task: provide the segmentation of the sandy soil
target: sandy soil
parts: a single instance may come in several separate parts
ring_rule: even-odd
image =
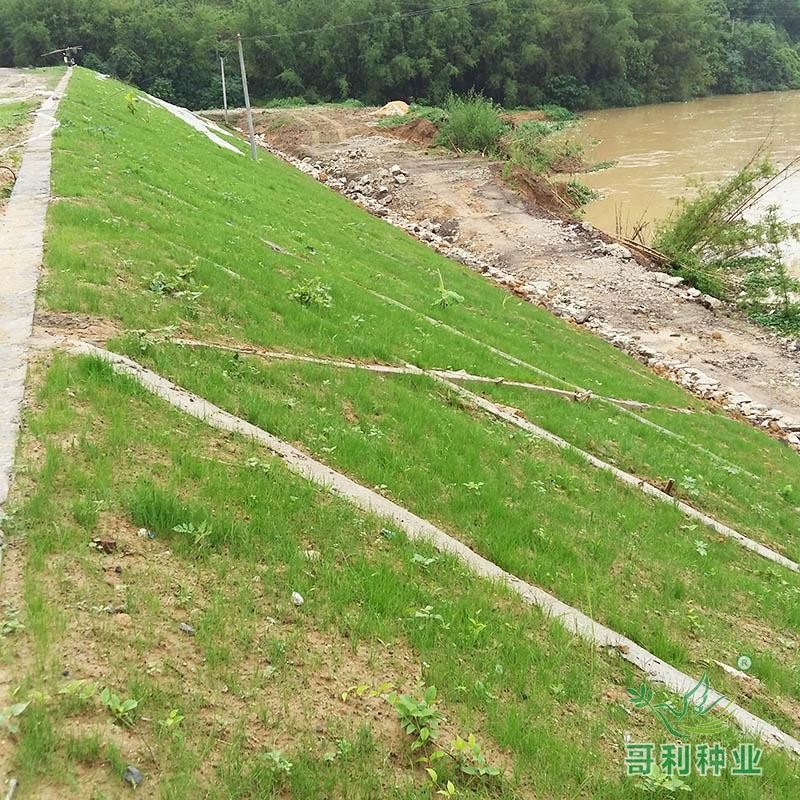
[[[530,203],[503,181],[498,166],[483,158],[459,158],[391,137],[389,130],[377,126],[371,109],[342,109],[321,107],[262,111],[257,117],[257,128],[271,144],[296,156],[325,160],[348,152],[354,180],[363,173],[397,164],[409,175],[409,181],[398,194],[392,207],[415,221],[432,220],[458,229],[458,245],[499,260],[506,270],[530,282],[546,282],[548,296],[586,309],[588,316],[634,338],[660,355],[688,363],[733,390],[745,393],[756,401],[800,419],[800,346],[749,322],[743,315],[728,307],[708,308],[685,297],[685,292],[662,285],[650,270],[634,261],[607,254],[598,237],[579,224],[563,222]],[[244,121],[233,115],[233,125]]]

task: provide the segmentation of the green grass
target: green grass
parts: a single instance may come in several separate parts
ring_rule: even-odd
[[[424,798],[432,792],[387,705],[379,698],[341,697],[351,686],[389,681],[412,694],[418,681],[438,687],[447,736],[474,731],[489,758],[505,768],[500,783],[469,782],[443,763],[438,772],[456,781],[463,797],[630,797],[637,783],[623,777],[622,734],[630,730],[635,741],[664,739],[648,712],[630,712],[623,689],[639,678],[617,655],[596,653],[505,591],[470,576],[459,563],[405,538],[287,472],[281,462],[240,437],[224,436],[166,406],[98,361],[57,357],[49,369],[40,371],[21,451],[23,469],[10,534],[25,535],[25,633],[16,633],[20,659],[32,651],[22,690],[37,697],[24,716],[15,759],[28,792],[45,782],[79,792],[89,779],[110,798],[126,794],[118,777],[128,763],[136,763],[146,776],[146,795],[169,798],[370,797]],[[766,780],[692,780],[697,797],[790,797],[798,779],[785,756],[769,752],[765,757]],[[58,693],[68,680],[89,679],[139,703],[130,732],[114,724],[94,696],[85,700]],[[277,748],[293,766],[289,776],[270,771],[265,754]],[[94,535],[119,541],[119,551],[108,556],[86,546]],[[174,730],[158,725],[174,708],[185,718]],[[125,604],[125,621],[100,610],[108,602]],[[173,529],[190,523],[208,534],[199,539]],[[176,631],[185,619],[197,629],[193,639]],[[292,590],[307,598],[301,610],[288,603]],[[139,525],[155,532],[153,540],[136,536]],[[414,611],[430,606],[435,617],[419,618]]]
[[[223,352],[160,346],[142,353],[131,347],[125,349],[158,372],[257,425],[295,443],[444,528],[508,571],[543,587],[688,672],[702,671],[703,660],[714,659],[733,664],[742,652],[754,658],[753,674],[763,679],[779,703],[766,702],[759,711],[795,733],[800,724],[781,710],[800,699],[800,668],[785,657],[798,647],[800,578],[781,567],[744,555],[740,546],[687,519],[679,510],[643,496],[637,489],[620,484],[613,476],[588,469],[582,460],[479,413],[465,413],[446,391],[424,378],[375,375],[326,367],[264,362]],[[582,421],[572,403],[536,396],[537,402],[562,404],[561,412]],[[776,493],[771,499],[789,516],[792,506]],[[709,556],[698,553],[698,540],[708,546]],[[607,408],[593,411],[607,421]],[[617,425],[627,418],[611,414]],[[714,675],[723,684],[723,672]]]
[[[37,107],[37,103],[33,101],[18,101],[20,102],[0,103],[0,132],[11,130],[23,124],[30,113]]]
[[[653,481],[674,478],[683,497],[751,536],[796,557],[800,469],[796,455],[755,429],[722,417],[629,357],[447,260],[264,153],[257,164],[222,150],[160,109],[127,110],[124,87],[77,69],[62,108],[54,146],[53,192],[64,200],[50,207],[41,306],[107,318],[122,331],[112,345],[426,516],[496,561],[697,675],[715,658],[731,664],[745,652],[763,685],[742,703],[790,731],[799,729],[798,577],[693,524],[681,514],[513,427],[464,409],[430,380],[280,363],[163,343],[165,332],[335,357],[454,369],[560,386],[577,385],[605,395],[697,410],[692,416],[652,410],[642,414],[683,436],[682,443],[604,404],[582,404],[502,387],[479,387],[560,435]],[[421,569],[412,554],[433,555],[379,533],[381,527],[271,467],[263,473],[243,465],[257,451],[213,436],[89,362],[59,361],[48,377],[30,432],[42,443],[16,529],[29,538],[25,609],[35,667],[29,685],[54,680],[59,643],[75,642],[71,609],[79,599],[61,573],[70,558],[102,585],[96,552],[83,549],[92,531],[105,531],[109,515],[155,529],[183,564],[173,587],[156,574],[124,595],[143,622],[123,634],[108,620],[92,633],[107,645],[117,635],[140,656],[168,597],[202,596],[195,642],[204,654],[203,675],[256,694],[266,687],[236,659],[254,649],[265,616],[283,620],[249,590],[254,577],[278,605],[294,590],[326,602],[304,606],[344,664],[347,643],[403,640],[461,721],[507,753],[519,786],[538,797],[629,797],[636,789],[621,780],[618,734],[608,734],[596,701],[613,681],[604,670],[620,668],[546,625],[542,661],[532,662],[543,623],[537,615],[443,560]],[[313,723],[290,719],[293,706],[315,701],[289,679],[277,716],[297,732],[285,748],[297,766],[297,785],[274,788],[264,768],[236,751],[254,722],[243,709],[221,736],[228,747],[212,785],[222,798],[284,791],[296,796],[339,795],[346,780],[370,797],[381,787],[411,797],[431,792],[403,763],[401,788],[395,791],[384,733],[363,719],[346,734],[364,756],[357,766],[319,768]],[[141,668],[142,659],[114,657],[115,687],[168,714],[187,681]],[[695,781],[695,797],[793,796],[790,767],[777,755],[764,782]],[[469,611],[480,597],[527,621],[486,651],[469,651]],[[183,784],[215,737],[205,727],[169,760],[155,756],[164,797],[192,796]],[[53,708],[41,726],[59,742],[39,775],[52,777],[68,750],[110,764],[119,761],[107,739],[62,744],[65,719]],[[592,685],[553,711],[549,658],[569,663]],[[307,634],[294,641],[264,641],[265,664],[296,662],[310,647]],[[409,627],[408,610],[430,605],[448,626]],[[198,548],[170,531],[181,522],[212,525]],[[513,674],[520,697],[505,690],[476,695],[473,687]],[[446,288],[465,299],[445,308],[435,305],[440,272]],[[712,666],[713,685],[738,697],[742,690]],[[297,556],[307,548],[325,552],[319,569]],[[740,474],[727,472],[698,447],[720,453]],[[492,347],[552,374],[549,380],[528,365],[512,364]],[[633,723],[622,710],[617,731]],[[214,730],[213,703],[203,719]],[[281,738],[260,741],[268,752]],[[76,439],[76,452],[57,443]]]

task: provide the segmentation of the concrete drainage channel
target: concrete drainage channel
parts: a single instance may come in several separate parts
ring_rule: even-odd
[[[484,377],[444,370],[426,369],[410,366],[403,367],[378,364],[367,364],[242,347],[238,347],[178,338],[169,340],[175,344],[196,347],[218,349],[259,356],[263,358],[316,364],[340,368],[359,369],[384,374],[416,375],[428,377],[456,394],[465,404],[494,416],[558,447],[576,454],[593,467],[610,473],[621,482],[639,489],[647,496],[676,507],[685,515],[702,523],[721,535],[734,541],[762,557],[800,574],[800,565],[779,553],[755,541],[687,504],[678,500],[654,485],[620,469],[585,451],[549,431],[470,391],[456,383],[461,381],[496,382]],[[617,399],[598,397],[594,398],[607,403],[619,403]],[[526,384],[533,390],[554,391],[549,388]]]
[[[0,222],[0,510],[6,500],[9,492],[26,371],[28,344],[32,328],[37,281],[42,259],[45,219],[50,196],[51,141],[57,123],[54,116],[60,100],[65,92],[71,74],[69,70],[60,81],[54,93],[42,103],[27,142],[17,180]],[[0,567],[2,563],[2,535],[0,531]]]
[[[427,541],[440,551],[455,556],[477,575],[505,585],[527,603],[539,608],[547,615],[557,620],[570,632],[600,647],[614,649],[626,660],[644,672],[650,680],[663,684],[671,692],[686,696],[696,685],[696,680],[663,661],[631,640],[602,625],[541,589],[507,572],[424,519],[329,467],[269,433],[183,389],[126,357],[107,351],[85,342],[70,342],[64,348],[73,355],[96,357],[110,363],[118,373],[131,376],[149,391],[181,410],[215,428],[245,436],[257,441],[283,460],[289,469],[316,484],[339,495],[363,510],[389,519],[403,530],[409,538]],[[725,711],[744,733],[800,757],[800,741],[734,703],[728,703]],[[710,689],[706,701],[712,704],[723,697]]]

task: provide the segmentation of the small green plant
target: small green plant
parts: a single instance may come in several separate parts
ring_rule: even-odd
[[[183,722],[185,718],[178,710],[173,708],[166,717],[158,722],[159,727],[163,730],[166,731],[176,728]]]
[[[182,523],[174,527],[173,530],[176,533],[192,537],[192,543],[195,548],[201,548],[206,544],[213,531],[212,527],[208,522],[202,521],[196,526],[192,523]]]
[[[118,723],[127,727],[131,727],[134,721],[133,712],[138,708],[138,701],[132,698],[123,700],[120,696],[113,692],[106,686],[100,693],[100,702],[107,708]]]
[[[138,113],[138,106],[140,99],[138,95],[132,90],[126,93],[125,100],[127,109],[130,114],[134,116]]]
[[[393,692],[386,697],[387,702],[394,708],[398,715],[400,723],[405,733],[413,737],[411,749],[416,750],[423,747],[429,742],[435,740],[443,716],[435,704],[437,693],[436,686],[430,686],[425,691],[421,700],[408,695]]]
[[[457,735],[452,744],[453,754],[458,764],[460,771],[467,775],[481,777],[497,777],[500,773],[499,768],[490,765],[483,754],[481,748],[474,735],[470,734],[466,740]]]
[[[0,707],[0,730],[4,730],[11,734],[17,734],[19,731],[19,726],[17,720],[24,712],[28,708],[30,701],[10,705],[6,707]]]
[[[80,701],[85,702],[89,700],[95,695],[97,688],[96,684],[92,681],[82,679],[70,681],[59,689],[59,694],[68,697],[76,698]]]
[[[436,299],[431,305],[438,306],[442,308],[446,308],[452,305],[463,303],[465,299],[463,296],[453,291],[446,289],[441,272],[437,270],[439,278],[439,284],[436,291],[438,295]]]
[[[277,773],[281,773],[285,775],[290,775],[293,764],[284,757],[282,751],[274,749],[263,754],[262,757],[271,771]]]
[[[434,612],[434,607],[429,605],[418,609],[409,609],[409,613],[412,619],[424,621],[434,621],[440,623],[445,630],[449,629],[450,625],[446,623],[442,615]]]
[[[158,272],[147,282],[147,289],[157,295],[163,297],[170,297],[178,299],[186,299],[193,302],[200,298],[207,287],[197,284],[194,278],[196,263],[196,258],[190,265],[179,270],[173,278],[162,272]]]
[[[18,612],[14,609],[8,609],[5,617],[0,622],[0,638],[12,635],[20,631],[24,630],[25,627],[23,623],[19,621]]]
[[[318,306],[327,308],[333,305],[333,299],[330,286],[323,284],[318,277],[308,279],[292,288],[288,294],[291,299],[306,307]]]
[[[642,789],[646,792],[655,794],[674,793],[678,791],[687,792],[692,792],[691,787],[677,776],[668,774],[661,769],[658,765],[654,765],[649,775],[643,776],[641,779]]]

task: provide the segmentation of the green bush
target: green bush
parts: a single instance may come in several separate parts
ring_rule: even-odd
[[[567,195],[577,208],[581,208],[599,197],[599,193],[581,181],[573,178],[566,183],[566,191]]]
[[[279,98],[270,100],[263,104],[265,108],[287,108],[300,107],[308,105],[310,104],[304,96],[291,96],[289,97]]]
[[[562,132],[573,123],[567,122],[543,122],[533,120],[519,125],[506,140],[505,145],[509,159],[513,162],[529,170],[535,174],[542,174],[553,171],[568,172],[583,160],[584,150],[582,145],[564,136]]]
[[[787,242],[800,240],[800,224],[783,222],[779,217],[775,208],[771,207],[758,219],[747,213],[770,184],[780,177],[768,161],[758,162],[753,161],[734,175],[715,186],[698,185],[695,199],[679,201],[675,215],[657,227],[654,247],[668,257],[683,277],[705,292],[736,301],[758,320],[779,327],[797,329],[800,325],[800,309],[797,298],[800,294],[800,283],[789,274],[781,247]]]
[[[501,120],[499,108],[494,102],[473,91],[464,96],[450,94],[445,105],[447,118],[440,130],[440,143],[455,150],[478,152],[485,154],[496,150],[500,138],[507,130],[507,125]]]
[[[568,109],[562,106],[554,104],[546,104],[539,107],[539,109],[548,121],[559,122],[573,121],[577,119],[577,115]]]

